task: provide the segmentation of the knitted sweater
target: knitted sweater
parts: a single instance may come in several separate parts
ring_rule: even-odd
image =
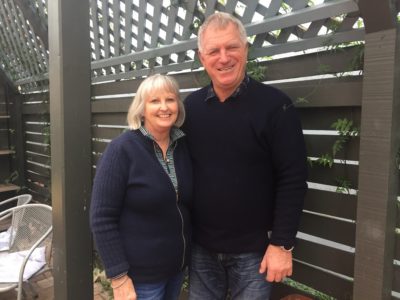
[[[185,101],[186,113],[186,121],[183,127],[186,135],[192,159],[194,175],[194,197],[192,219],[194,241],[212,251],[227,253],[240,253],[258,251],[264,252],[269,242],[276,245],[294,245],[305,194],[307,187],[306,181],[307,171],[305,144],[300,123],[294,107],[289,98],[282,92],[270,86],[265,85],[250,78],[246,88],[235,97],[228,98],[225,102],[220,102],[216,97],[207,99],[209,87],[201,89],[189,95]]]
[[[177,145],[174,150],[174,157],[175,169],[178,182],[178,192],[176,193],[170,178],[157,159],[154,150],[153,141],[146,137],[138,130],[124,132],[109,144],[102,156],[97,168],[93,186],[91,208],[91,225],[97,249],[104,264],[107,276],[112,277],[126,272],[136,282],[157,282],[177,273],[186,265],[189,253],[190,231],[189,207],[191,203],[192,191],[192,175],[191,164],[184,137],[176,141]]]

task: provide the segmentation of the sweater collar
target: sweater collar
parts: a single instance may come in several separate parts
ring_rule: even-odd
[[[178,128],[174,126],[173,126],[170,131],[170,144],[174,143],[175,141],[184,136],[185,136],[184,132]],[[153,141],[155,141],[154,137],[150,134],[144,126],[141,126],[139,129],[142,134]]]
[[[235,98],[239,96],[244,93],[247,89],[250,79],[250,78],[246,73],[245,76],[243,80],[237,88],[229,98]],[[205,101],[207,101],[213,98],[218,98],[213,87],[212,82],[211,83],[207,91],[207,95],[206,96]]]

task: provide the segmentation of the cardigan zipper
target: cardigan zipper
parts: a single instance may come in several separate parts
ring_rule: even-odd
[[[183,269],[185,260],[186,248],[186,242],[184,232],[184,221],[183,216],[178,204],[179,202],[179,197],[178,190],[176,190],[176,206],[181,219],[181,225],[182,223],[181,232],[183,243],[183,254],[182,258],[181,269]]]
[[[182,213],[179,207],[179,195],[178,188],[175,189],[175,188],[172,181],[170,177],[168,175],[169,179],[169,180],[175,192],[176,196],[176,207],[181,220],[181,233],[183,244],[183,254],[182,258],[181,269],[183,269],[185,261],[186,251],[186,241],[184,233],[184,221]],[[170,173],[169,162],[169,160],[165,160],[164,158],[164,162],[166,163],[168,173]],[[155,145],[154,140],[153,142],[153,147],[156,157],[157,157]],[[173,149],[172,152],[175,150],[178,141],[176,141]]]

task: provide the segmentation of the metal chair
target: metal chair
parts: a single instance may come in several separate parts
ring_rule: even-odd
[[[6,254],[12,254],[18,252],[18,256],[23,256],[21,264],[14,267],[18,270],[18,279],[16,278],[10,282],[4,282],[0,283],[0,293],[8,291],[17,288],[18,297],[16,299],[21,300],[23,289],[24,274],[28,261],[34,253],[34,251],[39,249],[38,247],[45,246],[46,242],[51,242],[50,234],[52,231],[52,209],[50,206],[42,204],[25,204],[25,205],[14,207],[6,210],[0,213],[0,219],[6,214],[12,214],[12,220],[10,242],[10,248]],[[29,279],[25,278],[26,281],[29,285]],[[6,260],[5,256],[2,256],[2,259]],[[40,271],[41,270],[37,270],[36,273]]]
[[[18,206],[22,205],[27,204],[32,200],[32,195],[28,194],[24,194],[9,198],[0,202],[0,211],[3,211],[12,207]],[[7,214],[3,215],[0,217],[0,221],[1,221],[11,216],[11,212]],[[15,203],[12,202],[17,202]]]

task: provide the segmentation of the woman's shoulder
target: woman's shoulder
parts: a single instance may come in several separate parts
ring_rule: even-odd
[[[125,150],[123,149],[135,147],[134,146],[134,145],[141,142],[140,136],[140,132],[137,131],[139,130],[125,130],[125,131],[110,141],[110,142],[107,147],[111,150],[120,152]]]

